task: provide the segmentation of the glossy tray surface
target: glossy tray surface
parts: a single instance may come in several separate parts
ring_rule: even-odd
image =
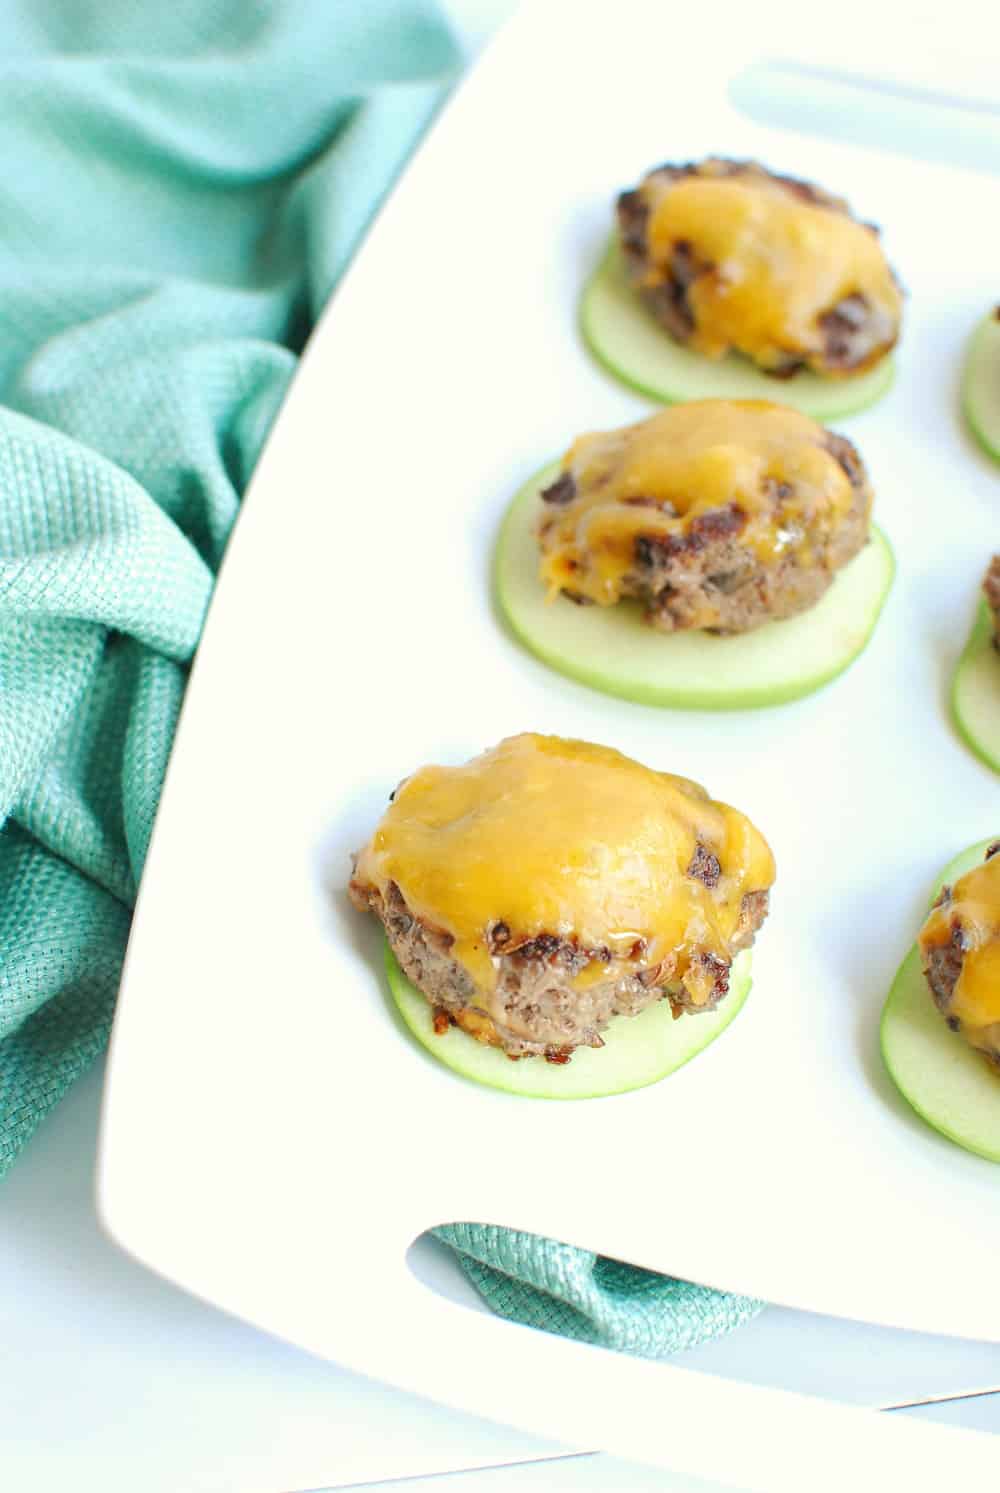
[[[194,675],[143,885],[114,1040],[99,1189],[106,1226],[136,1256],[209,1300],[325,1354],[405,1384],[421,1377],[416,1342],[462,1338],[461,1308],[432,1300],[405,1270],[405,1248],[424,1228],[458,1218],[507,1224],[779,1303],[885,1324],[1000,1341],[1000,1297],[993,1287],[1000,1218],[1000,1171],[927,1130],[897,1095],[878,1056],[878,1014],[897,963],[916,932],[932,877],[956,849],[1000,829],[996,780],[954,737],[946,712],[947,678],[967,632],[977,581],[995,544],[999,474],[965,435],[955,401],[965,338],[997,292],[1000,193],[982,173],[755,124],[728,101],[725,83],[759,55],[809,56],[810,40],[783,6],[764,7],[770,26],[714,36],[708,15],[690,18],[683,65],[663,88],[663,59],[678,40],[666,6],[627,0],[611,8],[529,4],[457,94],[391,199],[323,319],[255,478],[227,559]],[[579,432],[639,418],[651,408],[593,366],[575,333],[577,291],[606,237],[612,195],[653,163],[713,152],[752,156],[846,192],[860,216],[877,220],[910,294],[896,384],[885,402],[845,424],[873,472],[877,517],[897,551],[897,581],[867,652],[827,690],[791,705],[730,717],[646,708],[598,694],[546,670],[506,635],[490,603],[489,574],[496,530],[515,488]],[[376,926],[352,911],[343,892],[350,861],[400,777],[423,761],[457,762],[522,728],[602,740],[654,765],[694,777],[751,815],[770,838],[780,871],[746,1009],[713,1047],[661,1085],[609,1100],[545,1106],[467,1084],[409,1042],[385,999]],[[500,1396],[487,1365],[476,1379],[497,1414],[523,1418],[514,1383]],[[475,1340],[520,1342],[526,1335],[483,1318]],[[565,1368],[586,1352],[549,1339],[540,1356]],[[456,1381],[424,1367],[423,1387],[460,1401]],[[927,39],[913,26],[910,73],[926,72]],[[876,25],[874,57],[901,63]],[[606,1373],[630,1384],[642,1367],[619,1363]]]

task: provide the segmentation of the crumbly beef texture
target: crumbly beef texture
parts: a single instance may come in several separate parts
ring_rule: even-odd
[[[962,1022],[950,1009],[953,993],[961,973],[966,952],[969,946],[968,936],[959,916],[956,912],[951,918],[949,942],[922,949],[924,974],[936,1004],[953,1032],[962,1033]],[[978,1030],[974,1044],[996,1069],[1000,1072],[1000,1026]],[[945,885],[933,907],[949,907],[952,901],[952,887]],[[1000,840],[990,846],[986,854],[986,860],[1000,852]]]
[[[983,582],[983,591],[993,619],[994,635],[994,645],[1000,649],[1000,555],[995,555],[991,561]]]
[[[703,969],[707,1000],[697,1005],[675,975],[674,962],[669,960],[631,972],[615,971],[581,991],[571,985],[572,978],[592,964],[613,965],[608,948],[584,949],[577,943],[548,933],[520,939],[502,922],[493,923],[486,936],[497,963],[498,983],[489,1006],[504,1017],[488,1015],[485,999],[466,969],[451,956],[452,936],[413,914],[395,883],[390,883],[384,898],[377,888],[351,881],[350,896],[358,909],[374,912],[383,923],[390,946],[407,977],[423,993],[435,1012],[435,1027],[442,1032],[453,1022],[477,1039],[503,1049],[513,1059],[539,1054],[554,1063],[566,1063],[577,1046],[602,1047],[601,1031],[614,1015],[635,1015],[659,999],[669,999],[674,1016],[713,1009],[728,991],[730,965],[707,951],[696,952],[694,960]],[[750,891],[743,899],[739,926],[731,944],[733,953],[750,946],[768,911],[768,890]],[[717,863],[707,850],[702,858],[696,855],[687,873],[703,880]]]
[[[737,503],[695,517],[682,535],[640,534],[635,541],[633,568],[622,578],[621,593],[644,602],[647,622],[665,632],[700,628],[720,635],[744,632],[771,620],[785,619],[814,605],[829,587],[836,571],[846,565],[867,543],[872,495],[865,468],[854,446],[844,437],[827,431],[824,444],[849,477],[853,493],[852,506],[827,543],[813,541],[808,565],[793,545],[779,561],[765,564],[741,538],[747,516]],[[572,499],[575,489],[572,474],[564,473],[541,495],[543,502],[564,504]],[[771,483],[764,496],[774,507],[778,529],[782,507],[794,496],[788,483]],[[626,500],[633,506],[661,507],[655,498],[636,497]],[[587,598],[564,589],[570,599],[584,604]]]
[[[678,342],[688,343],[695,329],[695,315],[688,292],[697,278],[714,273],[716,265],[698,254],[697,247],[683,239],[673,243],[667,264],[654,267],[665,275],[655,286],[644,283],[652,270],[646,231],[651,210],[651,184],[671,185],[687,177],[742,177],[751,182],[766,179],[779,184],[788,194],[825,209],[851,216],[847,202],[804,180],[771,172],[754,162],[712,157],[702,162],[660,166],[646,176],[637,188],[623,192],[617,200],[617,217],[627,273],[652,313]],[[894,345],[899,331],[894,321],[860,294],[852,294],[825,309],[816,320],[820,336],[820,349],[783,349],[773,362],[761,365],[762,371],[776,378],[788,378],[805,366],[828,376],[843,376],[859,372],[877,363]],[[872,233],[879,233],[873,224],[864,224]]]

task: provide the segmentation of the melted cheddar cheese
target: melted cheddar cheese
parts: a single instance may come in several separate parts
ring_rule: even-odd
[[[819,318],[848,297],[862,296],[879,321],[898,330],[903,298],[874,231],[842,211],[803,199],[760,170],[748,174],[688,176],[678,181],[650,175],[642,186],[650,211],[647,230],[648,268],[638,285],[651,290],[667,280],[675,246],[685,245],[712,268],[689,285],[687,299],[695,321],[689,345],[710,358],[718,358],[734,347],[765,367],[778,367],[791,355],[822,354],[824,338]]]
[[[774,862],[765,840],[742,813],[714,801],[689,780],[652,770],[607,747],[548,736],[525,734],[507,739],[462,767],[426,766],[404,781],[356,864],[355,881],[385,894],[395,882],[412,913],[452,936],[451,955],[462,964],[482,991],[495,989],[499,957],[491,951],[491,929],[506,924],[510,947],[547,933],[594,952],[595,959],[574,977],[579,989],[619,967],[635,972],[670,959],[695,1002],[707,1000],[713,982],[687,958],[694,945],[729,963],[745,893],[768,888],[774,879]],[[713,887],[688,873],[699,846],[717,859],[719,876]]]
[[[624,429],[579,436],[562,460],[562,471],[572,477],[576,493],[570,502],[545,506],[537,531],[542,552],[540,575],[552,595],[565,588],[602,606],[620,601],[625,577],[634,570],[637,538],[683,539],[697,518],[735,506],[746,519],[739,537],[762,564],[775,563],[794,550],[799,563],[808,564],[854,507],[858,498],[844,469],[825,447],[826,430],[807,416],[772,402],[712,399],[675,405]]]
[[[926,968],[934,950],[951,946],[957,929],[962,966],[950,998],[942,1004],[948,1020],[957,1019],[960,1030],[970,1044],[995,1057],[1000,1055],[1000,854],[995,854],[954,883],[950,897],[932,909],[919,935],[919,945]]]

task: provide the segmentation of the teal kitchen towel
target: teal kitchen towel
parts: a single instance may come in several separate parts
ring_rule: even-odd
[[[11,0],[0,20],[0,629],[0,1175],[9,1167],[39,1121],[106,1044],[133,904],[190,663],[241,496],[315,318],[390,182],[437,107],[457,60],[453,43],[428,0],[173,0],[163,5],[120,0]],[[505,1231],[466,1226],[444,1233],[490,1305],[516,1319],[638,1352],[664,1352],[737,1324],[752,1306]]]

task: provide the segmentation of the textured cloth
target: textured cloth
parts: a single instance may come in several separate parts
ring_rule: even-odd
[[[386,188],[439,102],[455,49],[428,0],[48,0],[8,0],[0,17],[0,430],[0,1173],[107,1038],[132,908],[191,659],[239,501],[314,319]],[[611,1273],[577,1250],[466,1227],[454,1234],[467,1268],[491,1304],[512,1316],[641,1351],[659,1351],[742,1319],[746,1308],[621,1267]],[[634,1331],[626,1330],[635,1287]]]
[[[657,1358],[698,1344],[729,1331],[758,1314],[764,1304],[753,1298],[728,1294],[599,1256],[589,1251],[522,1232],[483,1225],[456,1224],[436,1229],[436,1235],[456,1251],[467,1275],[492,1310],[515,1321],[586,1342],[649,1358]]]

